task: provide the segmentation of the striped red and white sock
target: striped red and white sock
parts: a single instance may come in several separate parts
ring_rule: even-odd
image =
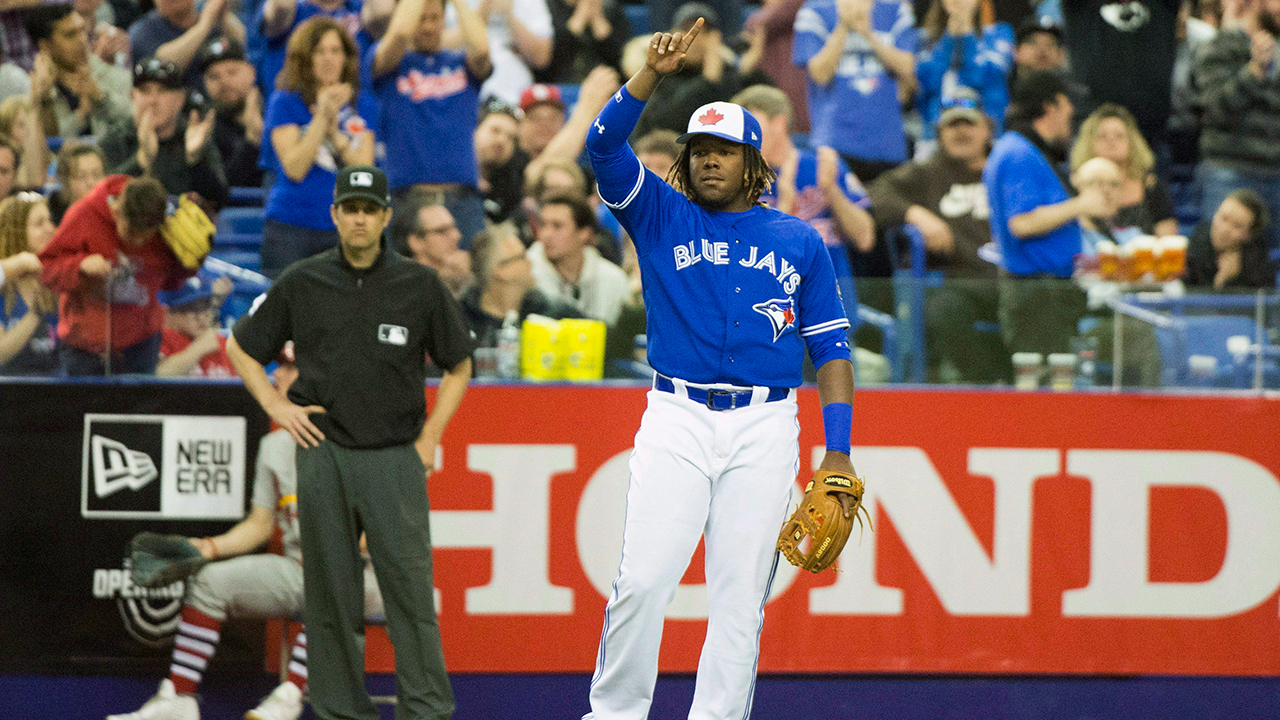
[[[185,605],[182,610],[181,621],[177,632],[170,670],[170,678],[177,692],[190,694],[195,692],[207,667],[208,662],[214,655],[219,641],[221,622],[201,612],[190,605]]]
[[[292,682],[300,689],[305,690],[308,676],[307,660],[306,636],[304,627],[299,630],[292,647],[291,658],[288,668],[288,681]]]

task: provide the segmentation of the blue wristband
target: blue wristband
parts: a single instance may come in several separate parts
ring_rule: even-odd
[[[832,403],[825,405],[822,409],[827,450],[849,454],[851,443],[852,415],[852,408],[849,403]]]

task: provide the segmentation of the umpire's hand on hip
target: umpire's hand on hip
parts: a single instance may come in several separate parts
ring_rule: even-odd
[[[302,407],[281,396],[277,401],[272,402],[266,409],[269,415],[281,428],[285,429],[298,444],[303,447],[317,447],[325,438],[324,434],[310,421],[310,415],[324,413],[326,409],[317,405]]]

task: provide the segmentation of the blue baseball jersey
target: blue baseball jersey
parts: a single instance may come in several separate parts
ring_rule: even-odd
[[[480,177],[472,139],[476,127],[481,80],[472,74],[466,62],[465,51],[443,50],[428,54],[406,51],[397,67],[380,76],[373,76],[373,65],[377,47],[376,43],[362,60],[362,80],[378,99],[381,111],[379,143],[386,149],[382,163],[392,191],[417,183],[457,183],[476,188]]]
[[[870,160],[901,162],[906,161],[906,139],[897,80],[880,61],[868,41],[855,33],[849,33],[834,77],[825,86],[816,84],[806,73],[811,127],[812,145],[829,145],[843,154]],[[838,23],[838,13],[835,0],[809,0],[797,13],[794,25],[793,63],[803,68],[822,48]],[[877,37],[886,44],[913,54],[917,51],[918,37],[911,3],[886,0],[878,0],[871,7],[871,25]]]
[[[302,96],[296,92],[278,90],[269,97],[264,120],[263,142],[260,147],[259,166],[274,173],[275,180],[269,191],[265,205],[265,216],[276,221],[319,230],[334,230],[329,210],[332,204],[336,175],[341,163],[328,142],[321,146],[312,165],[301,182],[293,182],[285,172],[270,138],[274,128],[292,124],[304,129],[314,117]],[[350,103],[340,110],[337,118],[339,129],[351,140],[366,129],[377,133],[377,103],[371,95],[362,91],[355,99],[354,107]]]
[[[1014,31],[1006,22],[983,27],[981,35],[969,34],[959,37],[946,33],[929,47],[918,54],[916,67],[918,86],[916,104],[921,116],[922,139],[932,140],[936,138],[936,124],[946,102],[954,97],[959,88],[968,88],[980,93],[983,111],[995,121],[997,135],[1001,130],[1009,98],[1008,76],[1014,65]]]
[[[802,363],[806,345],[816,368],[833,359],[850,359],[846,318],[828,252],[819,233],[802,220],[760,205],[743,212],[717,212],[692,202],[644,167],[626,142],[645,104],[623,88],[605,105],[588,135],[587,146],[601,197],[633,239],[640,264],[648,322],[648,360],[657,372],[695,383],[795,387],[802,383]]]

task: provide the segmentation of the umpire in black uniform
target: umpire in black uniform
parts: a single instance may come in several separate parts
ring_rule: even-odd
[[[297,441],[298,503],[304,570],[310,701],[320,719],[379,717],[365,687],[362,564],[357,540],[363,530],[384,599],[397,668],[398,718],[450,719],[455,703],[445,668],[434,601],[426,477],[433,466],[436,446],[462,398],[471,374],[472,339],[459,307],[434,271],[388,250],[382,236],[391,216],[386,176],[373,166],[356,166],[339,172],[331,213],[341,239],[338,247],[291,265],[234,329],[226,350],[246,386],[265,411]],[[274,390],[263,369],[290,339],[294,342],[299,377],[284,398]],[[427,415],[424,391],[427,355],[445,371],[432,412]]]

